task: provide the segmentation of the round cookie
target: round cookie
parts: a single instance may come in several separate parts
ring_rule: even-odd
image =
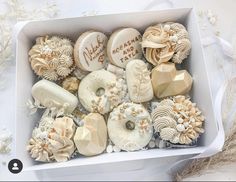
[[[105,66],[106,58],[106,49],[107,41],[108,39],[106,35],[100,32],[94,31],[93,30],[85,32],[81,35],[80,35],[75,44],[74,49],[74,57],[76,65],[81,69],[85,71],[93,71],[101,69]]]
[[[84,108],[90,112],[97,112],[103,114],[104,114],[110,111],[120,103],[121,103],[126,93],[127,87],[124,83],[124,79],[117,79],[116,76],[108,71],[101,69],[103,70],[94,71],[87,75],[80,83],[78,92],[78,96],[82,105],[84,106]]]
[[[107,54],[110,61],[113,64],[120,67],[125,68],[126,65],[130,60],[137,59],[141,58],[142,54],[141,42],[142,38],[141,34],[135,29],[133,28],[123,28],[114,32],[111,36],[108,41],[107,48]]]
[[[115,145],[116,146],[123,150],[128,151],[132,151],[139,150],[146,146],[148,144],[152,137],[153,133],[152,121],[151,120],[150,115],[146,109],[140,104],[130,103],[123,103],[116,108],[110,113],[107,125],[108,129],[108,133],[111,140]]]

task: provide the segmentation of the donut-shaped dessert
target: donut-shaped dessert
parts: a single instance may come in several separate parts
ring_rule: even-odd
[[[153,133],[152,121],[151,120],[150,115],[146,109],[140,104],[130,103],[123,103],[116,108],[110,113],[107,125],[108,129],[108,133],[111,140],[116,146],[123,150],[128,151],[134,151],[139,150],[143,148],[148,144],[152,137]]]
[[[90,112],[97,112],[103,114],[104,114],[110,111],[119,104],[121,103],[126,93],[127,87],[124,83],[124,79],[117,79],[116,76],[108,71],[101,69],[103,70],[94,71],[89,74],[84,78],[82,80],[79,86],[78,95],[79,98],[81,103],[84,107],[84,108]]]

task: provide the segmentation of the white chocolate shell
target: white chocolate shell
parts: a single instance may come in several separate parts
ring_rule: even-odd
[[[54,81],[61,79],[67,76],[72,72],[74,68],[73,53],[73,45],[70,40],[56,36],[48,37],[50,36],[46,36],[44,37],[39,37],[36,39],[36,43],[31,49],[29,52],[29,59],[32,68],[37,75],[46,79]]]

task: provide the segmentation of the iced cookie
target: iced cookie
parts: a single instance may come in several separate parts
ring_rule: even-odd
[[[150,72],[148,70],[146,64],[141,60],[137,59],[129,62],[126,67],[126,77],[128,90],[130,99],[132,101],[137,103],[150,101],[153,97],[153,90],[150,76]]]
[[[117,81],[117,77],[112,73],[108,71],[101,69],[103,70],[94,71],[86,76],[80,83],[78,92],[78,96],[82,105],[84,106],[84,108],[90,112],[97,112],[103,114],[104,114],[110,111],[115,107],[122,102],[122,100],[126,93],[126,86],[123,79],[118,79]]]
[[[91,156],[100,154],[101,153],[105,150],[107,142],[107,130],[106,123],[102,115],[101,115],[97,113],[90,113],[83,119],[84,125],[80,127],[78,127],[75,134],[74,139],[75,144],[80,154],[87,156]]]
[[[111,36],[108,42],[107,49],[107,54],[110,61],[113,64],[120,67],[125,68],[126,65],[130,60],[137,59],[141,58],[142,54],[141,43],[142,36],[141,35],[136,29],[132,28],[123,28],[114,32]]]
[[[79,36],[79,37],[74,47],[74,57],[76,65],[81,69],[85,71],[93,71],[101,69],[105,66],[106,58],[106,50],[107,40],[108,40],[106,35],[100,32],[94,31],[88,31]]]
[[[153,133],[152,121],[151,120],[150,115],[146,109],[140,104],[130,103],[123,103],[116,108],[110,113],[107,125],[109,137],[114,144],[121,149],[127,151],[134,151],[139,150],[146,146],[148,144],[152,137]]]
[[[72,113],[75,108],[77,107],[78,101],[77,97],[73,95],[73,94],[54,83],[50,81],[46,80],[41,80],[32,86],[32,95],[34,99],[39,101],[41,105],[42,105],[48,108],[57,107],[55,108],[65,107],[67,113]]]

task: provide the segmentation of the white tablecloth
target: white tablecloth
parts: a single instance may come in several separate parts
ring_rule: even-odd
[[[106,180],[170,180],[170,176],[166,172],[170,165],[180,159],[176,157],[171,158],[155,159],[144,161],[142,160],[127,164],[109,164],[90,167],[74,168],[69,171],[31,172],[23,172],[17,175],[13,175],[7,170],[7,166],[4,166],[0,163],[0,180]],[[59,10],[59,17],[70,17],[77,16],[86,11],[94,11],[100,14],[107,13],[134,11],[143,10],[152,0],[119,0],[115,1],[107,0],[65,0],[56,0]],[[218,1],[210,0],[197,0],[192,3],[191,1],[178,0],[172,2],[174,2],[175,7],[189,7],[193,5],[196,9],[203,10],[211,9],[217,16],[217,25],[215,29],[219,30],[222,37],[227,40],[230,41],[233,34],[236,34],[236,23],[235,18],[236,14],[235,9],[236,5],[236,1],[232,0],[222,0]],[[15,65],[13,63],[3,76],[6,78],[0,78],[1,79],[6,79],[5,89],[0,91],[0,100],[1,112],[0,126],[5,126],[10,129],[14,136],[14,107],[15,71]],[[209,73],[213,97],[215,97],[216,92],[224,79],[224,75],[219,67],[215,62],[217,56],[221,57],[220,53],[215,54],[216,46],[211,46],[205,49],[206,57],[208,62],[207,66]],[[24,0],[28,8],[29,7],[36,7],[41,1]],[[14,150],[10,155],[0,155],[0,161],[9,161],[14,155]],[[227,179],[236,179],[236,177],[233,173],[231,174],[227,167],[223,169],[225,174],[229,173]],[[122,165],[129,165],[136,169],[132,171],[122,171]],[[151,9],[165,8],[165,3],[158,6],[151,6]],[[205,36],[210,33],[206,31],[202,31],[202,35]],[[212,180],[217,179],[217,176],[210,176]],[[236,165],[232,165],[230,169],[236,169]],[[4,5],[0,4],[0,11]],[[222,176],[221,173],[216,171],[219,176]],[[165,1],[160,1],[156,0],[156,2],[163,2]],[[12,148],[15,144],[13,140]],[[207,179],[206,177],[202,177],[202,179]]]

